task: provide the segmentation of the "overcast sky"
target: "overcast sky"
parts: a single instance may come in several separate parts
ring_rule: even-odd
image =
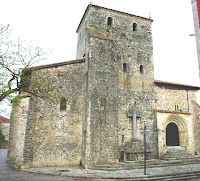
[[[152,25],[153,37],[154,53],[155,79],[180,83],[195,85],[199,85],[198,68],[196,48],[195,37],[189,35],[194,33],[193,17],[192,13],[191,0],[125,0],[121,1],[113,0],[92,0],[93,4],[133,14],[149,18],[149,15],[154,20]],[[53,52],[49,54],[48,59],[40,64],[44,64],[72,60],[76,59],[76,55],[77,37],[76,30],[87,6],[92,1],[88,0],[6,0],[0,0],[0,23],[5,24],[10,24],[16,37],[19,37],[24,40],[31,40],[36,44],[43,48],[53,49]]]

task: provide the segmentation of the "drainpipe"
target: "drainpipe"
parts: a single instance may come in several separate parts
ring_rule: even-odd
[[[187,92],[187,100],[188,112],[190,111],[189,104],[189,100],[188,89]]]

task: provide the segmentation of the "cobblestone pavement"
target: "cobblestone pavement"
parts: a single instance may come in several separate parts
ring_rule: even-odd
[[[147,175],[144,176],[144,170],[140,168],[141,169],[136,169],[122,170],[124,169],[110,171],[106,170],[97,170],[83,169],[76,167],[53,167],[35,168],[31,168],[24,170],[16,170],[9,166],[6,162],[7,150],[2,149],[0,152],[0,181],[50,181],[54,180],[59,181],[79,181],[77,180],[93,181],[97,180],[99,181],[108,180],[112,181],[117,180],[125,180],[129,181],[134,180],[176,180],[196,180],[194,181],[200,180],[200,163],[196,163],[184,165],[165,166],[161,167],[147,168]]]

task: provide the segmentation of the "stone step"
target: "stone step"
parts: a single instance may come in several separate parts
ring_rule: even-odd
[[[160,175],[155,175],[139,177],[137,178],[138,177],[127,179],[125,180],[127,181],[135,181],[150,180],[152,181],[157,180],[173,181],[178,180],[198,180],[200,177],[200,173],[198,172],[188,172],[184,173],[176,174]]]
[[[105,170],[109,171],[122,170],[139,169],[144,167],[144,161],[127,161],[125,162],[120,162],[117,164],[108,165],[110,164],[99,165],[96,165],[92,167],[92,169],[99,170]],[[199,159],[183,160],[163,160],[157,159],[147,160],[146,163],[146,167],[148,168],[159,167],[170,166],[179,165],[183,165],[193,163],[199,163],[200,161],[200,157]]]
[[[195,158],[195,156],[193,155],[185,155],[187,154],[181,155],[176,155],[168,154],[161,157],[164,158],[175,158],[184,159]]]
[[[180,147],[176,147],[174,148],[167,148],[167,150],[166,154],[161,157],[162,160],[185,160],[183,161],[189,160],[187,161],[199,160],[200,157],[196,155],[194,155],[190,153],[186,150]]]

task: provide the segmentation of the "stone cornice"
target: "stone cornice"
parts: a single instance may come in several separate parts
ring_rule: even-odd
[[[178,114],[184,114],[191,115],[191,113],[187,112],[176,111],[162,110],[154,109],[155,112],[163,113],[167,113]]]

